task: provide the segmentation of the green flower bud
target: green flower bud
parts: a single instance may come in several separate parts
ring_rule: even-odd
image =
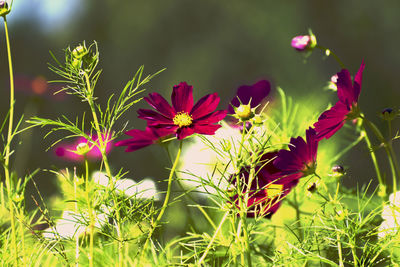
[[[87,49],[84,45],[82,46],[83,45],[78,45],[72,52],[72,56],[76,59],[80,59],[84,57],[84,56],[88,54],[89,51]]]
[[[91,149],[87,143],[83,142],[84,143],[81,143],[76,146],[76,150],[73,152],[79,155],[84,155],[90,151]]]
[[[250,103],[246,105],[241,104],[240,106],[236,108],[236,107],[234,108],[235,112],[235,117],[236,117],[242,121],[247,121],[253,118],[255,114],[254,115],[254,111],[251,108]]]

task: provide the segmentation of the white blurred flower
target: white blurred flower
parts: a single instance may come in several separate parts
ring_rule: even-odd
[[[155,183],[151,178],[147,178],[138,183],[130,179],[124,179],[119,180],[115,182],[115,188],[119,193],[123,193],[128,197],[132,197],[136,196],[137,199],[149,199],[154,198],[155,200],[159,200],[159,196],[156,187]],[[107,187],[109,183],[109,178],[102,172],[95,172],[93,175],[94,182],[102,186]]]
[[[228,180],[230,175],[234,173],[234,166],[230,161],[229,154],[225,151],[229,149],[234,156],[239,149],[239,145],[242,137],[239,128],[233,128],[227,125],[223,125],[220,129],[216,131],[215,135],[206,136],[210,143],[204,143],[200,137],[196,137],[190,138],[191,142],[186,145],[182,153],[180,166],[179,167],[181,180],[184,186],[191,188],[197,188],[196,192],[208,192],[212,194],[215,194],[217,190],[212,186],[205,184],[213,184],[224,191],[229,185]],[[215,146],[220,153],[220,154],[213,150],[210,146],[211,145]]]
[[[387,234],[392,235],[397,233],[400,229],[400,191],[393,193],[389,196],[389,205],[384,205],[382,213],[382,217],[384,220],[380,226],[378,230],[378,237],[380,238],[384,238]]]
[[[89,218],[88,214],[78,214],[74,212],[70,211],[64,211],[62,215],[61,219],[57,220],[55,226],[49,228],[43,232],[43,237],[49,239],[57,239],[58,236],[65,239],[71,239],[77,237],[75,236],[80,236],[84,235],[87,231],[88,226],[89,222]],[[107,215],[103,213],[98,213],[100,214],[96,214],[95,223],[95,228],[102,228],[106,224],[108,220]]]

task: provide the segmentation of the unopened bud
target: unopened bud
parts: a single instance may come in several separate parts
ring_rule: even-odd
[[[78,45],[72,52],[72,56],[77,59],[80,59],[87,54],[88,54],[88,51],[86,47],[81,45]]]
[[[83,142],[81,143],[79,143],[76,147],[76,151],[73,152],[77,154],[80,155],[84,155],[90,151],[91,149],[87,143]]]
[[[291,46],[297,50],[298,51],[312,50],[317,44],[316,37],[312,33],[309,35],[303,35],[294,37],[291,42]]]
[[[250,103],[246,105],[241,104],[239,107],[235,108],[235,114],[237,117],[238,118],[243,121],[247,121],[254,117],[254,113],[251,108]]]
[[[1,0],[0,1],[0,16],[4,16],[3,17],[10,13],[11,9],[12,8],[9,8],[7,1]]]
[[[388,121],[393,120],[398,114],[398,112],[397,111],[393,111],[393,109],[391,108],[386,108],[382,111],[381,116],[381,118]]]

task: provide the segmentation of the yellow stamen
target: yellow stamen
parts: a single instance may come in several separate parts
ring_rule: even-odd
[[[180,127],[190,126],[192,124],[193,120],[192,116],[190,115],[186,112],[178,112],[173,119],[173,122],[174,124],[179,126]]]

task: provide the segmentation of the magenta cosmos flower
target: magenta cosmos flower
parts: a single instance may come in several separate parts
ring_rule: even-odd
[[[250,107],[253,108],[257,107],[263,100],[267,97],[271,90],[271,86],[269,81],[265,80],[261,80],[252,85],[244,85],[240,86],[237,90],[236,96],[232,99],[228,108],[229,114],[235,114],[234,110],[232,106],[239,107],[241,103],[247,105],[250,101]]]
[[[282,171],[283,176],[285,180],[293,181],[297,181],[301,178],[309,175],[315,173],[318,143],[316,132],[311,126],[306,132],[306,141],[301,137],[291,138],[289,146],[289,150],[283,149],[278,152],[277,158],[273,161],[274,166]]]
[[[314,125],[317,135],[317,139],[320,140],[324,138],[328,139],[342,127],[346,120],[353,120],[359,115],[358,100],[361,89],[362,73],[365,66],[363,61],[354,79],[353,84],[352,82],[350,74],[348,70],[344,69],[337,74],[337,92],[339,100],[332,108],[322,113]]]
[[[263,155],[258,166],[255,169],[256,176],[251,185],[247,205],[248,209],[247,213],[247,217],[270,217],[279,209],[281,202],[290,191],[297,184],[298,180],[293,180],[287,179],[282,175],[282,171],[273,164],[274,159],[278,156],[278,152],[270,152]],[[240,181],[243,192],[246,190],[247,184],[249,181],[249,168],[243,168],[240,173]],[[236,194],[231,198],[236,205],[239,206],[238,195]],[[236,178],[232,175],[232,185],[236,187],[237,183]]]
[[[147,127],[144,131],[135,129],[128,131],[124,133],[134,138],[127,139],[115,143],[116,146],[127,146],[124,152],[131,152],[140,149],[158,142],[162,140],[162,138],[167,136],[171,133],[169,129],[161,128],[153,128]]]
[[[152,93],[147,97],[143,98],[157,111],[146,109],[140,109],[138,112],[139,116],[138,117],[147,121],[148,127],[161,128],[165,129],[168,134],[175,134],[178,140],[180,140],[195,133],[209,135],[213,135],[218,128],[222,127],[217,123],[226,117],[227,111],[225,110],[221,110],[215,111],[219,103],[220,99],[216,93],[207,95],[203,97],[193,106],[193,87],[188,85],[186,82],[182,82],[178,85],[174,85],[171,97],[172,103],[172,108],[168,103],[159,93]]]
[[[83,145],[87,145],[90,149],[85,155],[87,159],[92,160],[98,160],[102,158],[102,154],[98,147],[99,141],[97,135],[93,135],[90,140],[86,139],[87,138],[81,137],[77,138],[74,142],[70,143],[61,143],[56,146],[54,151],[56,156],[72,161],[80,161],[84,160],[84,156],[77,153],[78,147]],[[110,152],[113,146],[113,142],[109,140],[111,136],[107,135],[108,136],[104,135],[102,140],[107,142],[106,151],[107,155]]]

